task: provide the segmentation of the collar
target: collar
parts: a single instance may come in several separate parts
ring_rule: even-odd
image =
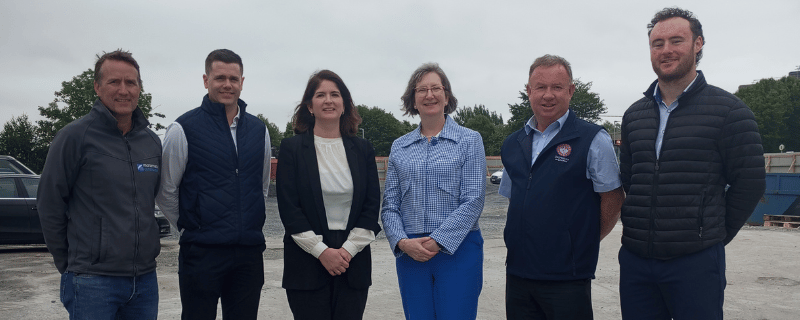
[[[559,118],[553,123],[545,129],[545,131],[555,125],[554,129],[559,129],[564,126],[564,124],[569,115],[571,110],[567,112]],[[529,120],[524,127],[526,135],[530,135],[531,130],[535,130],[538,132],[536,128],[536,120],[534,115]]]
[[[656,84],[654,89],[653,92],[653,97],[659,105],[664,103],[663,102],[658,84],[658,80],[656,80]],[[691,83],[687,85],[687,86],[683,91],[683,92],[678,98],[687,92],[697,80],[700,76],[700,72],[698,69],[696,76]],[[678,99],[675,100],[678,101]]]
[[[100,113],[102,117],[109,126],[113,127],[113,129],[118,131],[119,129],[117,125],[118,123],[115,117],[111,113],[107,107],[102,103],[100,99],[96,99],[93,105],[92,109]],[[136,131],[140,130],[149,126],[150,124],[139,107],[137,106],[134,110],[132,114],[132,124],[130,132]]]
[[[201,109],[210,114],[214,116],[220,116],[225,117],[227,124],[227,117],[225,113],[225,106],[221,103],[214,102],[210,100],[209,96],[206,94],[201,105]],[[243,100],[239,99],[238,102],[238,109],[237,117],[242,114],[246,112],[246,108],[247,104]],[[233,122],[236,123],[236,121]]]
[[[441,131],[436,135],[437,139],[446,139],[454,141],[457,144],[459,135],[457,133],[459,126],[448,114],[445,114],[445,123]],[[426,140],[427,138],[421,134],[419,125],[415,130],[408,134],[398,139],[402,147],[406,147],[414,143]]]
[[[701,70],[697,70],[697,75],[693,81],[676,100],[685,99],[685,97],[693,95],[703,90],[707,85],[703,72]],[[657,102],[655,99],[655,93],[658,84],[658,80],[654,80],[651,84],[643,93],[646,98]]]
[[[241,113],[242,110],[240,106],[238,109],[237,107],[237,113],[233,119],[232,124],[231,122],[230,128],[234,129],[237,128],[237,127]]]

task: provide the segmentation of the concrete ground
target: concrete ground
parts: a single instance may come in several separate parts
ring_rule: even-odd
[[[745,227],[731,244],[726,247],[728,285],[726,290],[725,319],[800,319],[800,231],[780,228]],[[67,319],[67,314],[59,299],[59,287],[60,277],[53,265],[51,255],[41,246],[0,246],[0,319]],[[484,284],[479,303],[478,319],[504,319],[505,247],[502,238],[502,227],[505,221],[504,199],[491,195],[497,188],[490,185],[487,191],[487,204],[480,222],[485,239]],[[403,319],[403,312],[398,287],[394,262],[385,237],[380,236],[372,246],[373,262],[373,285],[370,289],[365,319]],[[265,284],[262,291],[259,319],[292,319],[281,281],[283,267],[280,223],[274,206],[270,206],[269,226],[265,226],[267,249],[264,254],[265,270]],[[620,246],[621,227],[619,223],[601,246],[600,258],[592,290],[595,319],[620,319],[617,252]],[[180,319],[180,300],[178,287],[177,264],[178,244],[175,237],[162,239],[162,250],[158,260],[158,275],[160,292],[159,319]]]

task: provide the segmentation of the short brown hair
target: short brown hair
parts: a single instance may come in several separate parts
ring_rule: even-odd
[[[405,115],[417,115],[419,114],[418,110],[414,108],[415,104],[415,100],[416,86],[426,74],[433,72],[437,74],[441,79],[448,102],[444,109],[444,114],[449,114],[455,111],[458,103],[456,97],[453,95],[450,83],[444,72],[437,63],[426,63],[415,70],[408,82],[407,87],[401,98],[403,102],[401,110],[403,110]]]
[[[94,74],[94,82],[99,84],[102,79],[102,72],[101,68],[103,64],[106,60],[113,60],[125,62],[130,64],[136,69],[138,78],[138,83],[141,90],[142,87],[142,83],[139,65],[130,52],[120,49],[110,52],[104,52],[102,55],[98,54],[97,57],[97,61],[95,65]]]
[[[292,120],[295,134],[305,133],[314,127],[315,119],[308,109],[312,106],[312,101],[314,94],[324,80],[331,81],[335,83],[341,94],[343,99],[344,113],[340,118],[339,129],[342,136],[355,136],[358,130],[358,126],[362,120],[358,113],[353,101],[349,90],[340,77],[332,71],[328,70],[322,70],[314,73],[309,79],[301,101],[296,108]]]
[[[547,54],[536,59],[530,67],[529,72],[529,79],[535,69],[540,66],[549,67],[561,65],[566,69],[568,75],[571,83],[573,81],[572,70],[569,62],[565,59],[559,56]]]

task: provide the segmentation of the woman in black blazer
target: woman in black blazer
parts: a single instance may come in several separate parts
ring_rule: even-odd
[[[371,254],[369,245],[381,229],[378,223],[380,190],[373,147],[369,142],[356,136],[358,125],[361,121],[348,89],[338,75],[328,70],[322,70],[312,75],[308,82],[302,101],[296,108],[293,120],[295,135],[281,142],[277,172],[277,192],[279,212],[285,229],[284,244],[284,272],[282,286],[286,289],[288,301],[295,319],[361,319],[366,305],[368,289],[371,284]]]

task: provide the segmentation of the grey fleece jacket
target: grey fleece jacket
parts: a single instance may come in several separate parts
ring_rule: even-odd
[[[160,252],[159,230],[154,215],[154,199],[160,184],[161,144],[157,135],[147,127],[149,123],[139,108],[134,110],[132,130],[123,136],[117,125],[117,121],[98,99],[89,114],[69,124],[58,132],[50,147],[38,190],[38,209],[45,240],[59,272],[70,272],[114,276],[136,276],[156,270],[155,258]]]

